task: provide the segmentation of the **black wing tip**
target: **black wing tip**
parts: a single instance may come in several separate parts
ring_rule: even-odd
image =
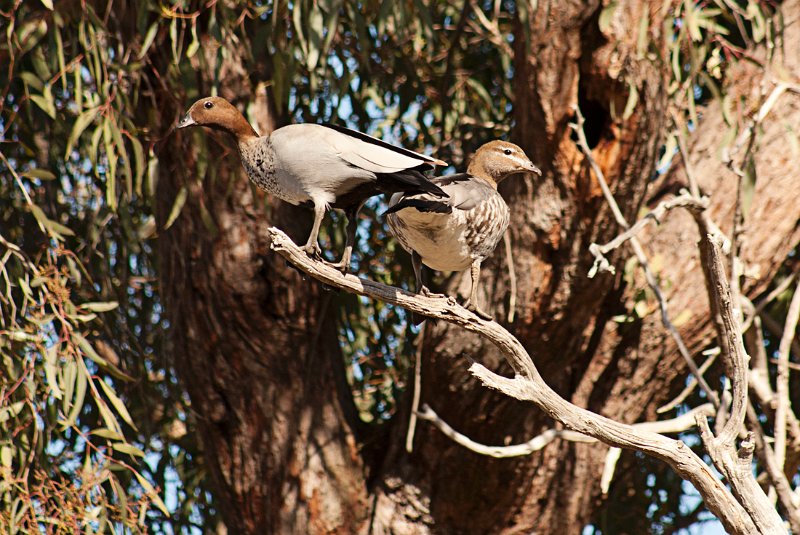
[[[424,167],[423,171],[433,169],[437,166],[447,166],[447,163],[436,158],[418,153],[413,151],[387,142],[359,131],[343,126],[331,123],[317,123],[321,126],[329,128],[344,134],[352,136],[362,141],[383,147],[394,151],[404,155],[422,160],[424,163],[417,167]]]
[[[419,171],[415,170],[407,170],[395,173],[375,173],[381,190],[388,193],[402,192],[408,194],[413,194],[426,193],[441,198],[449,198],[449,195],[436,184]]]
[[[438,186],[426,180],[422,188],[427,192],[440,198],[449,198],[448,194]]]
[[[421,199],[407,198],[402,198],[399,202],[392,206],[384,212],[384,216],[394,213],[406,208],[414,208],[421,212],[430,213],[440,213],[444,214],[452,212],[452,207],[444,202]]]

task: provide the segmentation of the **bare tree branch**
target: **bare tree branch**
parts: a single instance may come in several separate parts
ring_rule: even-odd
[[[504,247],[505,247],[509,279],[509,304],[507,316],[507,321],[509,324],[514,322],[516,308],[517,288],[517,282],[513,254],[510,232],[506,231],[504,234]]]
[[[678,196],[662,202],[654,209],[648,213],[627,230],[603,246],[593,243],[589,246],[589,250],[595,258],[594,263],[588,274],[588,278],[593,278],[597,272],[608,272],[612,274],[616,271],[605,256],[609,252],[619,247],[636,236],[651,222],[659,224],[667,212],[676,208],[686,208],[690,210],[703,210],[708,207],[709,201],[707,197],[697,199],[687,192],[683,192]]]
[[[753,436],[752,431],[737,451],[736,441],[745,419],[747,406],[747,385],[748,357],[745,351],[739,322],[734,311],[728,278],[726,277],[721,248],[718,239],[709,234],[703,234],[700,243],[702,264],[713,315],[719,319],[715,322],[720,328],[718,335],[722,349],[722,355],[732,387],[732,401],[731,414],[717,438],[711,433],[706,416],[697,416],[701,438],[715,465],[730,483],[732,492],[747,511],[754,523],[767,534],[784,532],[783,522],[767,496],[757,482],[752,472]]]
[[[492,446],[479,443],[454,429],[446,422],[427,404],[423,404],[422,410],[418,412],[419,418],[430,422],[445,435],[466,448],[479,454],[499,458],[524,456],[540,450],[557,438],[573,442],[592,443],[597,442],[596,438],[577,432],[555,429],[548,429],[525,443],[506,446]],[[707,403],[673,419],[632,424],[636,428],[658,433],[675,433],[685,431],[695,426],[695,415],[702,414],[709,416],[714,414],[713,404]]]
[[[426,329],[426,323],[423,323],[417,336],[415,356],[413,389],[412,402],[409,418],[409,423],[406,438],[405,448],[410,454],[413,450],[413,443],[415,431],[421,392],[421,363],[423,342]]]
[[[758,315],[764,327],[774,336],[781,339],[783,335],[783,325],[777,321],[770,315],[764,311],[763,311]],[[796,338],[791,341],[791,353],[797,356],[800,356],[800,342]]]
[[[800,270],[800,262],[798,264],[793,272],[782,280],[778,285],[765,296],[757,301],[754,305],[752,311],[748,311],[748,316],[743,323],[742,328],[742,332],[747,332],[755,318],[771,303],[788,288],[795,280]]]
[[[583,434],[572,431],[556,429],[548,429],[525,443],[507,446],[490,446],[479,443],[462,434],[455,430],[448,424],[431,408],[425,403],[418,413],[419,418],[430,422],[446,436],[460,445],[476,453],[496,458],[506,458],[524,456],[539,451],[556,439],[559,438],[570,441],[591,443],[596,442],[596,439]]]
[[[721,245],[713,235],[707,235],[700,242],[701,254],[704,260],[703,264],[709,276],[708,284],[710,300],[714,302],[722,320],[723,330],[721,336],[727,338],[722,350],[723,362],[726,362],[732,384],[733,401],[731,411],[731,415],[717,439],[723,443],[733,444],[744,422],[746,412],[747,390],[747,374],[749,358],[745,350],[738,320],[735,313],[730,288],[725,277],[725,270],[722,261]]]
[[[786,456],[786,446],[787,424],[791,412],[791,418],[795,417],[791,408],[791,401],[789,395],[789,355],[792,341],[794,340],[797,324],[800,317],[800,285],[797,285],[787,313],[783,334],[779,345],[776,386],[777,404],[775,418],[775,461],[782,470],[784,465]]]
[[[670,411],[685,401],[685,400],[694,390],[698,383],[695,376],[691,376],[685,387],[678,396],[668,403],[660,407],[656,411],[656,413],[661,414]],[[699,368],[700,373],[703,374],[709,369],[720,353],[718,346],[708,354],[708,357]]]
[[[605,495],[607,495],[615,472],[616,466],[621,455],[621,448],[611,447],[607,453],[601,478],[600,487],[601,485],[601,492]]]
[[[659,303],[662,323],[673,339],[681,355],[708,398],[717,408],[720,404],[719,398],[714,390],[708,385],[694,360],[690,354],[682,338],[669,317],[666,299],[654,274],[651,269],[646,255],[637,238],[633,234],[629,239],[632,249],[644,272],[648,285],[654,293]],[[603,193],[618,224],[625,230],[630,230],[630,226],[624,217],[608,185],[603,173],[592,154],[585,136],[583,125],[585,120],[579,108],[575,107],[577,121],[569,126],[577,133],[578,143],[597,179]],[[693,207],[702,202],[699,195],[692,190],[696,202]],[[706,217],[704,210],[699,217]]]
[[[703,461],[682,441],[620,423],[569,403],[547,385],[521,343],[497,323],[481,319],[458,304],[453,298],[421,296],[349,274],[345,275],[323,262],[311,259],[281,231],[270,227],[271,247],[299,269],[327,285],[403,307],[413,312],[446,321],[480,335],[498,347],[516,374],[514,380],[494,373],[478,363],[473,363],[468,370],[486,385],[499,390],[515,398],[532,401],[553,419],[562,423],[567,429],[588,435],[611,446],[637,450],[667,462],[679,476],[692,483],[701,495],[710,511],[717,516],[730,533],[739,534],[771,533],[771,525],[756,525],[741,503],[737,501]]]
[[[792,489],[781,466],[777,461],[775,453],[765,439],[763,431],[753,404],[749,402],[747,409],[747,416],[756,444],[756,452],[776,492],[780,504],[790,524],[793,533],[800,533],[800,510],[794,505]]]

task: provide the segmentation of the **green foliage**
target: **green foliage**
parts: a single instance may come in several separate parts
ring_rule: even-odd
[[[57,532],[185,530],[194,525],[213,526],[214,518],[189,403],[166,357],[167,327],[162,318],[153,238],[176,221],[188,200],[188,184],[176,198],[164,228],[156,228],[154,213],[158,161],[153,146],[178,117],[167,116],[156,106],[163,92],[174,94],[178,110],[199,95],[217,92],[226,73],[220,68],[232,54],[241,54],[256,87],[269,87],[280,117],[342,121],[418,149],[439,145],[441,155],[461,160],[476,144],[505,133],[511,102],[509,46],[505,40],[514,16],[504,5],[485,12],[476,7],[419,0],[398,2],[301,1],[295,2],[204,3],[84,3],[18,2],[2,13],[0,131],[0,248],[2,384],[2,531],[52,529]],[[365,419],[378,421],[391,415],[397,390],[403,387],[408,354],[404,313],[380,305],[345,299],[340,308],[345,352],[354,372],[352,385]],[[394,246],[383,232],[367,234],[361,264],[374,269]],[[408,272],[393,268],[379,277],[394,284]],[[167,510],[168,486],[178,503]],[[338,226],[329,236],[338,244],[342,237]],[[198,177],[213,171],[200,161]]]
[[[770,60],[778,42],[781,20],[771,4],[755,0],[716,0],[712,2],[699,3],[692,0],[684,0],[676,6],[673,20],[666,19],[664,25],[668,33],[669,53],[668,59],[671,77],[668,88],[672,110],[673,128],[665,152],[665,159],[670,159],[675,152],[674,136],[680,131],[685,135],[698,124],[698,107],[713,99],[720,103],[724,119],[730,130],[724,138],[726,147],[732,145],[733,141],[746,126],[734,112],[736,106],[735,97],[725,90],[727,68],[741,61],[759,63]],[[759,59],[753,55],[754,45],[766,43],[767,56]]]
[[[216,521],[191,406],[168,361],[169,340],[160,302],[155,237],[177,221],[190,198],[190,183],[180,190],[162,229],[154,221],[157,169],[156,146],[192,98],[220,91],[227,78],[239,76],[259,93],[268,88],[280,120],[336,120],[418,150],[436,149],[437,155],[460,166],[466,155],[486,140],[507,135],[512,120],[512,40],[530,37],[511,34],[516,20],[535,16],[529,3],[345,0],[214,2],[55,2],[17,1],[0,13],[0,318],[0,532],[185,532],[194,526],[212,530]],[[776,33],[767,4],[753,0],[739,4],[721,0],[716,5],[683,1],[664,23],[672,34],[669,60],[673,75],[669,88],[679,114],[697,122],[697,102],[707,98],[727,98],[721,88],[726,61],[739,57],[748,40],[774,39]],[[376,423],[389,417],[410,365],[410,331],[402,311],[349,296],[330,297],[342,321],[340,335],[362,418]],[[410,262],[377,224],[361,234],[356,262],[379,281],[410,287]],[[197,163],[197,181],[213,181],[214,168],[201,159]],[[638,30],[642,58],[649,54],[646,18]],[[341,224],[326,234],[333,249],[342,250]],[[635,108],[638,95],[632,90],[620,115],[625,120]],[[245,73],[230,73],[224,67],[234,55],[245,66]],[[608,24],[617,3],[610,2],[598,22]],[[374,222],[377,202],[363,213]],[[213,230],[213,218],[206,212],[205,223]]]

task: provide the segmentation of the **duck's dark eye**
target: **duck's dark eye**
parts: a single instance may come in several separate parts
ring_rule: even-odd
[[[511,155],[512,153],[511,149],[506,149],[503,151],[505,155]]]
[[[208,101],[204,103],[204,108],[206,109],[210,109],[214,106],[213,102],[209,101]]]

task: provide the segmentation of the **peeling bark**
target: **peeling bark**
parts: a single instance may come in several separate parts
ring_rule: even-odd
[[[604,505],[599,486],[606,446],[555,442],[536,454],[520,459],[491,459],[462,449],[425,422],[419,425],[412,455],[403,449],[408,404],[390,423],[388,435],[356,433],[357,423],[346,383],[329,297],[317,284],[305,280],[268,250],[267,225],[275,224],[300,241],[308,234],[310,216],[254,191],[242,175],[236,155],[227,141],[205,132],[216,175],[195,178],[196,161],[190,135],[172,136],[161,150],[159,225],[161,229],[180,186],[189,186],[189,201],[171,229],[161,232],[158,242],[165,308],[174,334],[170,349],[179,375],[189,390],[220,510],[230,531],[237,533],[578,533]],[[656,419],[655,408],[670,398],[685,378],[684,364],[655,313],[626,325],[610,319],[631,309],[636,287],[627,287],[622,275],[585,278],[592,260],[588,244],[606,242],[619,231],[567,127],[577,103],[587,116],[596,159],[603,170],[627,219],[632,221],[648,198],[648,189],[668,119],[663,65],[637,57],[635,28],[642,17],[661,9],[662,1],[621,2],[605,35],[597,28],[601,2],[541,2],[530,18],[530,49],[523,38],[515,39],[515,139],[545,172],[544,179],[510,178],[501,188],[512,209],[512,240],[518,277],[517,320],[510,328],[533,356],[547,383],[571,402],[625,423]],[[427,330],[423,353],[422,399],[459,432],[485,444],[522,443],[553,424],[536,409],[483,388],[466,372],[471,358],[495,370],[508,371],[496,350],[476,337],[442,324],[431,324]],[[786,169],[796,168],[797,156],[784,151],[759,151],[758,185],[745,237],[744,260],[761,275],[743,286],[749,296],[758,294],[799,239],[800,203],[800,183]],[[677,211],[660,227],[641,236],[651,258],[661,258],[661,279],[670,283],[669,302],[673,314],[690,313],[680,332],[695,354],[714,340],[696,248],[697,231],[691,218]],[[736,179],[718,163],[716,149],[724,133],[720,110],[711,105],[692,141],[692,156],[703,187],[712,199],[711,217],[729,232]],[[489,302],[500,318],[509,299],[502,249],[484,266],[481,302]],[[764,126],[761,146],[782,145],[783,121],[800,125],[800,101],[787,95]],[[686,182],[678,168],[650,188],[658,194]],[[252,100],[250,86],[239,79],[224,88],[238,102]],[[638,89],[638,104],[629,119],[620,118],[630,84]],[[800,31],[787,15],[786,50],[800,49]],[[659,24],[651,24],[650,41],[664,49]],[[163,95],[164,116],[178,116],[171,97]],[[797,58],[785,58],[789,71],[800,77]],[[736,79],[750,87],[745,66]],[[796,12],[797,2],[786,2],[787,14]],[[625,258],[620,251],[610,258],[619,265]],[[619,469],[634,460],[623,456]],[[275,115],[261,113],[260,124]],[[620,486],[635,478],[622,475]]]
[[[270,251],[266,229],[273,221],[300,240],[309,232],[311,219],[308,212],[267,198],[247,181],[231,142],[220,134],[196,131],[169,137],[160,151],[161,165],[158,188],[161,229],[181,185],[191,191],[181,216],[159,238],[163,298],[173,334],[170,349],[176,369],[188,390],[215,490],[215,501],[231,533],[355,533],[365,526],[368,511],[364,467],[351,426],[356,418],[345,382],[335,323],[330,312],[330,298],[319,285],[309,283]],[[208,165],[215,167],[206,176],[196,177],[197,157],[192,141],[206,136]],[[250,98],[250,86],[238,80],[225,89],[225,96],[241,103]],[[274,129],[274,114],[268,109],[258,111],[260,127]]]
[[[619,231],[566,128],[578,103],[593,125],[594,153],[628,221],[633,221],[647,199],[647,190],[667,124],[664,73],[658,66],[636,57],[635,29],[641,16],[659,11],[661,3],[627,2],[619,6],[605,37],[597,29],[598,5],[590,6],[540,2],[540,12],[532,18],[531,55],[525,55],[523,39],[516,39],[516,140],[545,172],[543,181],[510,178],[502,189],[512,209],[512,242],[518,277],[518,318],[512,332],[523,342],[550,385],[572,402],[626,423],[657,419],[655,409],[674,395],[686,378],[686,367],[655,311],[631,324],[616,324],[611,317],[631,311],[636,290],[645,286],[642,277],[632,289],[620,275],[586,279],[591,260],[587,245],[606,242]],[[397,449],[386,463],[387,478],[406,478],[409,487],[429,489],[430,499],[424,506],[436,523],[435,531],[498,533],[578,533],[604,507],[599,482],[607,449],[597,445],[555,443],[529,458],[498,460],[481,457],[449,442],[430,426],[422,425],[417,430],[416,451],[410,456]],[[492,369],[504,370],[493,348],[451,326],[438,325],[429,331],[423,358],[423,399],[457,430],[486,445],[524,442],[552,424],[540,412],[481,388],[465,371],[472,357]],[[745,238],[745,260],[762,275],[743,287],[751,297],[763,290],[785,257],[800,240],[797,224],[800,208],[796,203],[781,202],[800,194],[800,184],[786,171],[788,154],[760,154],[759,181]],[[697,229],[690,215],[676,210],[663,225],[642,237],[651,258],[661,265],[660,277],[666,282],[673,319],[684,312],[681,334],[694,355],[714,339],[697,248]],[[712,196],[712,218],[732,222],[736,178],[720,164],[715,149],[726,133],[719,108],[711,106],[692,141],[692,150],[705,191]],[[501,318],[507,285],[501,256],[495,256],[485,269],[487,296]],[[378,503],[382,515],[399,523],[411,505],[404,488],[389,487]],[[606,104],[615,99],[618,114],[624,107],[629,81],[637,87],[640,101],[629,120],[612,119]],[[787,97],[775,114],[796,125],[797,98]],[[765,146],[786,133],[779,122],[769,122],[762,142]],[[640,500],[628,514],[644,520],[647,504]],[[678,168],[663,181],[687,184]],[[636,461],[625,455],[618,471]],[[748,89],[754,79],[737,72]],[[660,43],[657,28],[649,30],[651,40]],[[786,35],[788,51],[794,42],[794,33]],[[658,183],[652,191],[664,193]]]

